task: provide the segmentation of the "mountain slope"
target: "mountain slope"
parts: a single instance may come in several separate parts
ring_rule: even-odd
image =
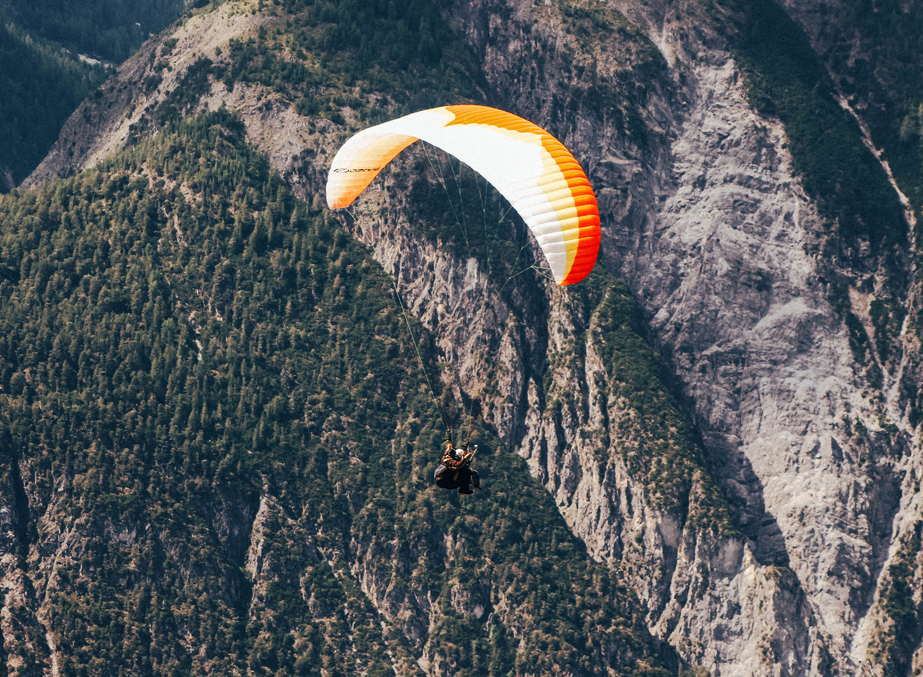
[[[902,193],[912,231],[913,258],[907,268],[912,274],[909,291],[897,314],[892,309],[896,305],[888,299],[877,299],[879,314],[906,318],[899,330],[890,330],[891,341],[899,342],[903,358],[895,372],[895,387],[890,398],[893,415],[918,428],[921,421],[920,394],[921,370],[919,248],[921,205],[921,174],[923,170],[918,133],[918,110],[923,94],[916,74],[919,70],[920,8],[916,3],[886,4],[873,9],[826,3],[814,7],[787,1],[786,9],[804,28],[836,86],[842,102],[862,123],[866,141],[876,152]],[[915,483],[920,472],[918,452],[903,460],[905,488],[900,512],[895,523],[894,537],[872,609],[861,625],[853,654],[859,662],[867,655],[863,667],[875,674],[898,674],[919,669],[923,662],[920,646],[921,611],[916,604],[909,602],[908,591],[919,589],[919,530],[917,517],[921,498]],[[819,22],[819,12],[824,12],[835,20]]]
[[[0,148],[0,192],[6,192],[26,178],[37,166],[57,138],[62,126],[84,98],[106,79],[114,63],[120,63],[137,50],[148,36],[161,30],[181,12],[185,5],[184,0],[159,0],[155,2],[136,2],[132,0],[100,0],[90,3],[62,3],[45,1],[1,0],[0,5],[0,61],[4,67],[0,77],[0,88],[4,93],[0,106],[0,136],[5,141]]]
[[[418,107],[470,100],[509,108],[547,127],[582,159],[600,198],[604,235],[598,278],[574,290],[551,290],[532,272],[512,278],[520,259],[492,256],[491,235],[472,245],[464,225],[481,219],[475,198],[449,205],[445,157],[414,148],[340,222],[394,280],[405,304],[428,331],[433,358],[447,362],[440,388],[481,411],[484,424],[504,447],[520,455],[593,559],[631,584],[642,603],[648,631],[672,645],[686,662],[722,675],[849,673],[863,664],[883,667],[895,652],[870,648],[867,618],[876,619],[875,604],[898,611],[880,624],[886,634],[897,618],[917,636],[914,614],[893,606],[895,592],[912,585],[917,542],[908,535],[918,499],[913,322],[906,322],[916,298],[909,218],[882,164],[863,142],[863,128],[837,105],[837,91],[795,25],[772,3],[538,3],[507,1],[388,6],[294,0],[282,3],[229,3],[189,18],[170,39],[128,62],[98,100],[85,103],[30,182],[37,185],[88,167],[187,115],[227,107],[239,116],[252,143],[300,199],[317,209],[330,156],[351,131]],[[407,620],[400,632],[426,671],[443,671],[446,659],[426,652],[421,626]],[[487,224],[508,241],[525,241],[519,221],[499,218]],[[372,584],[363,590],[376,609],[406,610]],[[378,549],[363,567],[416,558]]]
[[[0,104],[0,134],[5,141],[0,148],[0,191],[7,192],[24,179],[33,171],[57,138],[58,131],[80,102],[93,88],[105,79],[104,69],[80,63],[77,59],[61,53],[55,46],[38,41],[20,28],[6,19],[0,6],[0,60],[5,65],[0,77],[0,87],[5,93]],[[46,95],[52,90],[57,95],[51,99]]]
[[[488,491],[464,502],[432,486],[429,478],[442,438],[438,420],[387,280],[361,249],[324,216],[298,203],[261,158],[243,145],[244,127],[227,113],[217,113],[178,127],[91,171],[36,193],[16,194],[2,204],[3,267],[3,449],[18,472],[4,478],[14,489],[4,495],[8,534],[4,549],[5,615],[48,644],[37,653],[14,631],[4,631],[7,667],[23,659],[46,671],[53,655],[62,674],[102,674],[116,666],[137,674],[266,671],[279,674],[314,674],[320,666],[342,674],[419,674],[504,674],[515,665],[518,673],[663,674],[638,604],[613,571],[589,561],[543,490],[529,479],[522,462],[484,431],[479,466]]]

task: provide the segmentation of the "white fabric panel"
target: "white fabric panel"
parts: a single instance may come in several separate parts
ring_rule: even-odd
[[[567,270],[567,256],[566,252],[545,252],[546,258],[549,264],[556,282],[560,282],[565,277]]]
[[[365,147],[376,139],[396,134],[418,138],[454,156],[483,176],[508,200],[532,230],[549,262],[556,282],[561,283],[567,272],[567,257],[563,234],[558,226],[553,204],[546,192],[549,188],[553,190],[552,200],[566,196],[571,201],[560,206],[572,206],[573,202],[566,181],[561,179],[546,181],[544,187],[537,184],[545,168],[543,161],[547,154],[539,143],[516,139],[516,132],[503,132],[492,126],[471,124],[444,126],[454,118],[450,113],[436,109],[420,112],[364,130],[351,138],[342,146],[332,162],[331,168],[353,167],[355,159],[361,156]],[[521,135],[527,139],[535,135]]]

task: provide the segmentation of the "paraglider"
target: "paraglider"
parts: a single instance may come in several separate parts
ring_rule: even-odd
[[[434,479],[437,486],[444,489],[457,489],[459,494],[471,494],[474,490],[481,491],[479,474],[471,466],[473,458],[478,448],[476,444],[473,451],[469,451],[470,434],[462,448],[455,449],[452,439],[451,430],[448,430],[446,438],[446,446],[439,465],[434,474]]]
[[[539,245],[557,285],[574,284],[586,277],[595,265],[600,244],[600,219],[595,195],[581,166],[563,144],[541,127],[510,113],[481,105],[452,105],[418,112],[366,129],[349,138],[334,157],[328,176],[326,196],[330,209],[347,208],[395,157],[416,141],[422,140],[452,155],[481,175],[503,195],[523,219]],[[448,420],[440,408],[447,431],[446,445],[434,478],[438,487],[469,494],[481,489],[478,473],[470,467],[474,453],[468,451],[468,441],[459,450],[453,446]],[[434,401],[439,407],[435,392],[427,375]],[[425,367],[414,342],[425,375]]]
[[[363,130],[347,140],[334,157],[328,176],[326,195],[331,210],[348,207],[390,161],[411,144],[423,140],[454,156],[480,174],[504,196],[523,219],[535,237],[549,265],[556,284],[565,285],[579,282],[592,270],[598,254],[600,235],[600,219],[595,195],[585,174],[576,159],[557,139],[540,127],[518,116],[490,107],[475,105],[455,105],[421,111]]]

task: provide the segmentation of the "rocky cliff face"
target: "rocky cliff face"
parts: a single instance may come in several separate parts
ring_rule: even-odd
[[[721,675],[849,675],[875,659],[871,647],[887,562],[902,552],[899,538],[913,529],[918,504],[916,431],[904,412],[899,385],[904,354],[881,362],[882,381],[872,382],[851,341],[872,335],[876,277],[824,257],[822,243],[830,229],[796,176],[781,122],[754,113],[718,15],[694,3],[549,3],[485,0],[449,6],[449,19],[474,56],[485,102],[515,111],[550,129],[582,160],[599,195],[604,237],[600,266],[609,276],[597,293],[552,289],[536,279],[497,280],[476,256],[464,256],[414,229],[409,181],[397,173],[383,191],[371,191],[343,223],[391,275],[406,307],[423,323],[450,369],[443,371],[447,386],[476,408],[506,446],[526,460],[592,558],[618,570],[644,601],[649,631],[673,645],[685,661]],[[238,12],[238,3],[188,20],[175,36],[167,74],[154,81],[157,42],[125,65],[100,100],[87,102],[67,126],[57,148],[29,180],[37,184],[91,165],[130,140],[130,127],[167,98],[198,58],[223,61],[216,49],[277,19]],[[225,105],[242,117],[251,141],[306,201],[321,193],[326,167],[345,130],[327,119],[306,123],[279,94],[258,86],[227,87],[214,79],[188,112]],[[388,549],[369,541],[348,566],[370,601],[414,646],[422,670],[439,674],[446,660],[427,646],[429,601],[412,598],[374,558]],[[611,347],[616,333],[636,320],[653,347],[649,359],[673,375],[671,391],[628,374]],[[655,391],[686,415],[661,431],[634,394]],[[847,279],[849,309],[862,325],[853,332],[831,300],[834,273]],[[252,578],[272,563],[260,554],[261,529],[254,527],[246,560]],[[477,593],[460,589],[452,602],[476,615]],[[625,280],[639,307],[625,311],[629,296],[613,279]],[[280,509],[264,499],[255,520]],[[324,618],[323,600],[314,600],[315,616]],[[913,293],[896,284],[902,304]],[[347,124],[361,125],[345,107]]]
[[[921,96],[916,82],[901,75],[906,67],[914,70],[917,56],[913,37],[919,9],[913,2],[869,13],[832,3],[816,5],[786,1],[785,10],[802,27],[823,62],[845,108],[860,122],[865,141],[881,160],[906,209],[910,230],[909,255],[905,270],[911,274],[910,281],[899,293],[907,318],[900,331],[900,345],[897,357],[883,366],[887,373],[880,397],[888,418],[904,433],[907,440],[903,458],[896,463],[893,474],[899,486],[894,500],[899,500],[880,577],[869,610],[860,620],[851,651],[852,660],[868,674],[905,673],[919,668],[920,637],[917,604],[920,568],[919,555],[919,415],[916,409],[920,378],[920,342],[918,324],[920,296],[919,275],[919,180],[913,114]],[[878,279],[859,297],[864,305],[887,299],[892,290],[885,280]],[[908,599],[909,609],[901,613],[899,598]],[[876,38],[883,30],[891,36],[886,42]]]
[[[801,589],[772,613],[798,637],[768,662],[784,662],[794,675],[829,671],[827,652],[844,670],[852,629],[866,606],[887,545],[899,493],[893,465],[906,443],[880,432],[873,403],[859,395],[868,386],[855,376],[845,328],[823,293],[823,268],[807,252],[821,223],[793,179],[781,128],[749,111],[734,63],[729,61],[695,69],[690,116],[673,148],[676,190],[660,203],[621,268],[652,316],[652,331],[677,371],[715,474],[737,511],[742,530],[751,539],[757,564],[790,567],[794,575],[784,582]],[[860,421],[872,431],[872,449],[855,448],[842,429],[849,419]],[[877,460],[867,465],[865,452]]]
[[[821,674],[850,669],[853,632],[868,607],[891,540],[892,522],[900,501],[901,459],[910,452],[913,430],[907,425],[893,428],[856,367],[844,323],[828,299],[824,278],[830,265],[813,253],[825,226],[794,177],[782,126],[753,114],[729,50],[692,8],[681,18],[656,19],[656,8],[621,6],[627,16],[637,17],[670,63],[668,72],[651,67],[646,87],[654,93],[642,110],[652,143],[640,150],[625,133],[583,105],[576,116],[584,130],[564,126],[601,189],[606,263],[631,285],[650,319],[653,339],[673,367],[706,451],[706,462],[731,502],[744,538],[724,543],[673,516],[624,499],[626,494],[644,497],[645,486],[618,467],[619,430],[601,414],[597,385],[620,375],[600,373],[589,332],[583,365],[556,375],[585,415],[562,422],[543,421],[540,390],[532,385],[525,439],[518,447],[555,496],[566,517],[597,558],[630,563],[624,542],[644,542],[635,585],[648,602],[652,629],[685,649],[687,658],[726,674],[756,674],[782,667],[791,674]],[[533,42],[553,12],[542,10],[497,28],[496,47],[483,46],[485,70],[495,89],[540,120],[544,111],[517,78],[528,71],[523,53],[560,54],[567,42],[549,31],[544,47],[524,46],[520,34],[531,33]],[[564,350],[568,324],[582,321],[574,311],[550,314],[549,354]],[[609,477],[597,471],[591,451],[603,440],[613,440],[607,456],[614,461]],[[601,80],[617,88],[618,76],[606,68],[605,48],[598,45],[593,55]],[[852,301],[868,325],[868,299],[857,292]],[[686,574],[704,570],[717,574],[703,582]],[[869,431],[862,439],[851,439],[853,425]],[[709,637],[698,651],[689,637]],[[697,585],[706,589],[700,598],[688,592]],[[552,97],[561,85],[555,80],[548,83]],[[580,64],[580,47],[567,61]]]

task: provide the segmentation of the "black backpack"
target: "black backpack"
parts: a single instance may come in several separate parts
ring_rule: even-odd
[[[434,479],[437,486],[446,489],[452,489],[457,488],[457,481],[458,471],[451,472],[444,464],[440,464],[436,469],[434,475]]]

